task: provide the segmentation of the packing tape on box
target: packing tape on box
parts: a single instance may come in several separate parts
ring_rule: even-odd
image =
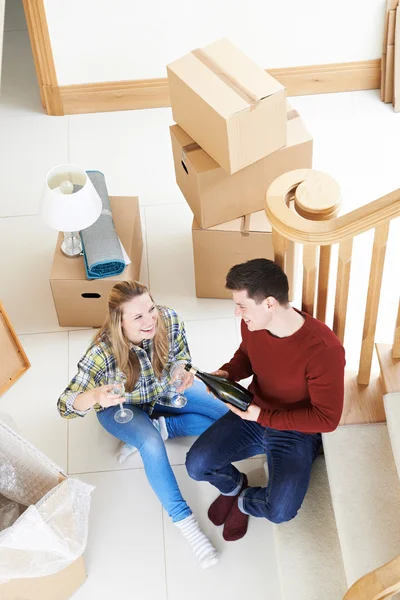
[[[249,236],[250,220],[250,214],[249,214],[241,217],[241,226],[240,231],[243,236]]]
[[[212,58],[202,49],[198,48],[191,52],[194,56],[208,68],[222,81],[227,85],[251,106],[253,106],[264,98],[256,96],[253,92],[242,85],[237,79],[227,72]]]
[[[297,110],[293,109],[291,109],[291,110],[287,112],[287,121],[290,121],[296,118],[300,117],[300,116]]]

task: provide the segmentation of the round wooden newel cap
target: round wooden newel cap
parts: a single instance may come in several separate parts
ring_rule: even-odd
[[[340,187],[336,180],[329,175],[325,173],[317,171],[310,171],[304,181],[297,186],[295,193],[295,209],[298,214],[304,218],[314,220],[326,220],[335,216],[339,210],[341,201]]]

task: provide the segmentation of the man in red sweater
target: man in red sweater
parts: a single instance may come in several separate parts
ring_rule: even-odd
[[[249,389],[255,396],[246,413],[234,407],[200,436],[189,451],[186,464],[189,475],[196,480],[208,481],[222,493],[210,506],[208,516],[215,525],[224,525],[223,537],[229,541],[240,539],[246,534],[249,515],[266,518],[275,523],[282,523],[295,517],[307,492],[312,465],[321,447],[321,433],[335,430],[339,423],[343,407],[345,355],[343,347],[336,335],[323,323],[291,307],[288,300],[288,279],[277,263],[266,259],[256,259],[232,267],[227,276],[226,287],[231,290],[236,307],[235,314],[241,317],[242,342],[232,359],[214,373],[237,382],[253,375]],[[268,487],[248,487],[247,477],[231,464],[258,454],[266,454],[269,476]]]

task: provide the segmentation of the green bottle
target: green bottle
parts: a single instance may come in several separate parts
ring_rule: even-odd
[[[189,362],[185,366],[186,371],[190,372],[203,382],[216,397],[226,403],[228,403],[243,411],[247,410],[253,399],[253,394],[238,383],[230,381],[225,378],[200,371],[192,366]]]

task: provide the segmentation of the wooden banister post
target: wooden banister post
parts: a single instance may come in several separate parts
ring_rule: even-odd
[[[298,186],[295,192],[295,208],[297,213],[304,218],[313,221],[321,221],[335,218],[340,208],[341,197],[339,185],[333,178],[323,172],[312,171],[305,181]],[[330,245],[320,247],[319,260],[319,268],[317,269],[316,246],[305,245],[303,253],[303,294],[302,309],[313,316],[314,309],[316,281],[318,272],[318,284],[316,318],[325,322],[326,316],[331,250]]]
[[[392,354],[393,358],[398,359],[400,359],[400,303],[399,301],[399,305],[395,330],[395,331]]]

